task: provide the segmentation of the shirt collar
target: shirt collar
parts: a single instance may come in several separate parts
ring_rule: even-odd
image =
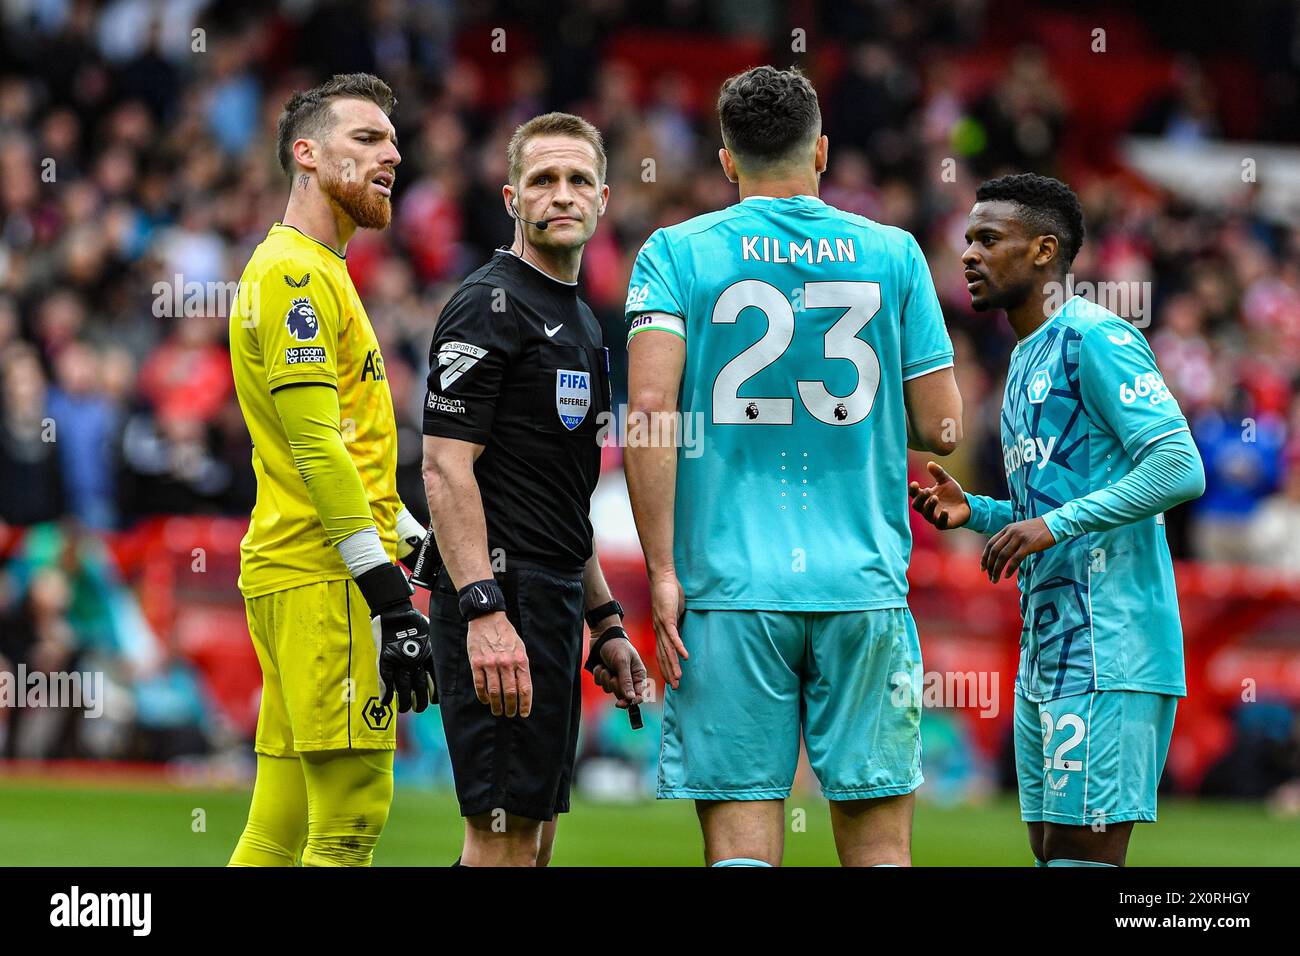
[[[338,260],[346,260],[346,253],[341,253],[336,249],[328,244],[307,234],[296,227],[280,222],[276,222],[272,228],[272,232],[278,229],[288,229],[313,242],[332,253]]]
[[[826,205],[819,197],[805,194],[789,197],[775,197],[760,195],[751,195],[740,201],[742,204],[753,201],[772,202],[777,202],[784,201],[791,202],[800,201],[823,205]]]
[[[551,275],[517,254],[511,249],[507,247],[499,247],[496,251],[507,255],[532,269],[536,272],[550,281],[563,286],[577,289],[578,281],[571,281],[561,280]]]
[[[1041,324],[1026,336],[1018,341],[1015,347],[1016,350],[1027,344],[1036,338],[1056,320],[1071,304],[1076,299],[1081,297],[1074,295],[1068,299],[1059,307]]]

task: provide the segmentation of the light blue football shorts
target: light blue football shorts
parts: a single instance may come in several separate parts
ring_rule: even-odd
[[[781,799],[789,796],[797,768],[801,729],[809,757],[826,797],[833,800],[868,799],[910,793],[921,784],[920,694],[905,693],[909,677],[922,671],[917,629],[907,608],[838,612],[687,610],[680,633],[688,654],[678,690],[666,689],[657,796],[720,801]]]
[[[1016,694],[1014,716],[1014,740],[1022,820],[1089,827],[1124,821],[1155,821],[1158,787],[1171,740],[1178,698],[1149,692],[1115,690],[1088,692],[1035,704]]]

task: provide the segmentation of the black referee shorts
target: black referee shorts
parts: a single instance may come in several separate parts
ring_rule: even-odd
[[[466,645],[467,624],[460,615],[456,593],[445,568],[439,574],[430,599],[430,617],[441,712],[462,816],[471,816],[503,809],[510,814],[545,821],[569,810],[569,797],[576,752],[581,705],[580,680],[583,644],[584,591],[580,573],[566,574],[512,563],[513,570],[495,575],[507,602],[507,617],[526,646],[533,689],[533,708],[528,718],[496,716],[476,696]]]

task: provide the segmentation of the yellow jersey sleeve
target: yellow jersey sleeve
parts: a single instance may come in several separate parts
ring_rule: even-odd
[[[253,294],[256,302],[256,335],[268,385],[273,390],[289,383],[316,382],[337,387],[342,297],[332,278],[307,258],[286,257],[270,264],[258,278]]]
[[[331,544],[335,545],[359,531],[375,526],[365,487],[341,435],[338,395],[335,389],[314,385],[276,390],[272,397],[294,461],[321,524]]]

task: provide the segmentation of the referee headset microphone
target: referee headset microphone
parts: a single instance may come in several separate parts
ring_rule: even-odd
[[[513,218],[520,222],[533,225],[541,231],[545,231],[549,227],[549,222],[545,220],[535,221],[525,219],[519,214],[517,206],[517,195],[511,198],[510,208]]]

